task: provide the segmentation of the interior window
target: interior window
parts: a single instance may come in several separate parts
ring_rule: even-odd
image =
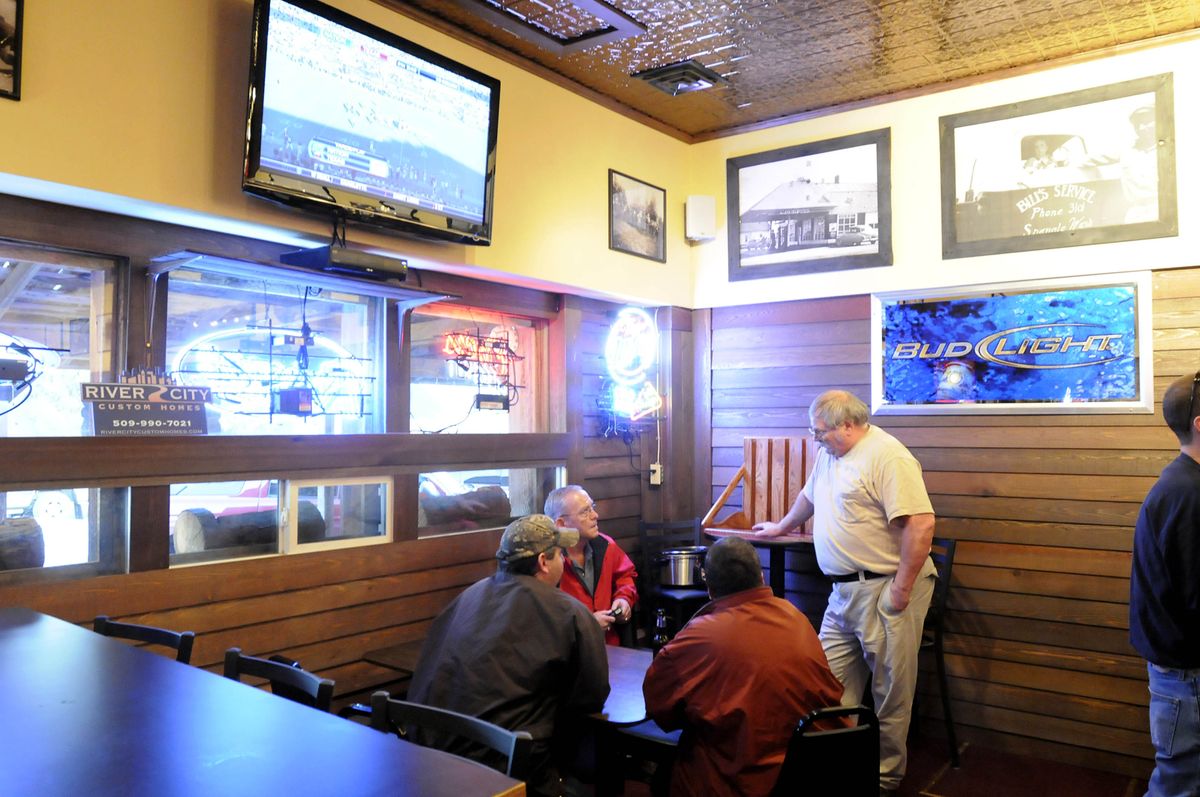
[[[173,484],[170,497],[171,549],[170,565],[177,566],[257,556],[385,542],[392,540],[390,528],[392,492],[390,478],[362,478],[295,481],[267,480]]]
[[[8,437],[73,437],[90,435],[90,417],[81,398],[81,383],[101,381],[113,371],[112,345],[113,262],[106,260],[51,250],[42,250],[0,242],[0,435]]]
[[[81,400],[81,384],[111,379],[114,359],[113,310],[114,261],[89,255],[0,241],[0,435],[7,437],[80,437],[92,434],[90,406]],[[127,490],[56,486],[0,492],[0,571],[85,565],[91,573],[123,571]]]
[[[546,431],[544,360],[542,325],[533,320],[475,308],[440,303],[413,310],[411,325],[412,355],[411,360],[410,431],[414,433],[497,433]]]
[[[566,482],[563,468],[546,468],[513,468],[461,471],[424,472],[419,475],[418,512],[418,537],[427,537],[459,532],[503,527],[516,517],[542,512],[546,495],[556,487]]]
[[[203,264],[169,270],[167,350],[167,372],[180,384],[211,388],[213,398],[207,409],[207,434],[237,435],[356,434],[384,431],[381,345],[384,327],[384,298],[354,293],[352,285],[342,289],[312,287],[287,274],[260,267],[260,275],[247,268],[238,276],[204,268]]]
[[[277,553],[279,549],[279,482],[275,480],[247,480],[243,481],[173,484],[170,489],[171,564],[175,565],[240,557]]]
[[[82,572],[94,575],[124,572],[128,490],[124,488],[89,488],[45,487],[45,488],[0,492],[0,572],[47,568],[82,567]]]

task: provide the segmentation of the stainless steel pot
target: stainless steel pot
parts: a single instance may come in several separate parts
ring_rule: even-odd
[[[704,587],[701,570],[707,550],[706,546],[689,546],[674,549],[664,550],[655,558],[659,571],[659,585],[670,587]]]

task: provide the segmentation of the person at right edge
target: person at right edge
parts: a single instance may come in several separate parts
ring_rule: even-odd
[[[919,647],[924,621],[932,596],[936,570],[929,555],[935,520],[918,461],[892,435],[869,423],[867,406],[849,391],[831,390],[816,397],[809,408],[810,431],[819,447],[812,474],[790,510],[778,523],[759,523],[753,528],[762,536],[778,536],[800,527],[811,516],[816,557],[821,570],[834,582],[819,634],[831,670],[844,687],[842,705],[860,705],[869,678],[880,727],[880,794],[897,791],[907,766],[906,740],[917,677]]]
[[[1133,546],[1130,605],[1130,637],[1132,646],[1147,660],[1149,685],[1149,720],[1156,765],[1148,784],[1149,797],[1197,797],[1200,793],[1200,420],[1196,417],[1200,404],[1200,371],[1170,383],[1163,397],[1163,418],[1180,443],[1180,455],[1167,465],[1145,499],[1137,518]]]

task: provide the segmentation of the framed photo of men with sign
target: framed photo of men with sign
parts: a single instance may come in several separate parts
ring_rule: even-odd
[[[940,118],[941,150],[943,256],[950,258],[1172,236],[1178,233],[1176,203],[1173,80],[1169,73],[1094,88],[948,116]]]

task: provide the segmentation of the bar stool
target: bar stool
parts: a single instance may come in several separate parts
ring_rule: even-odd
[[[662,608],[671,622],[671,637],[710,599],[704,585],[685,587],[661,586],[657,577],[657,558],[664,551],[674,548],[701,545],[701,527],[699,518],[679,521],[639,521],[639,541],[641,553],[642,585],[639,602],[643,609],[644,623],[648,637],[654,633],[654,614],[656,609]]]
[[[930,555],[934,563],[938,576],[925,622],[920,649],[932,651],[935,660],[950,758],[953,767],[958,768],[960,763],[945,665],[943,644],[945,612],[949,593],[956,540],[944,538],[933,538]]]

